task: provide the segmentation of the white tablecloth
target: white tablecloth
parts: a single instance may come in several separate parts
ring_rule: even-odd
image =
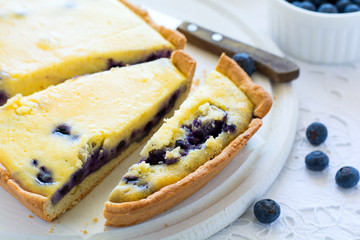
[[[220,232],[214,235],[211,239],[315,239],[360,239],[360,186],[346,190],[337,187],[335,180],[335,175],[338,169],[346,165],[351,165],[360,170],[360,62],[333,66],[324,66],[307,63],[291,58],[300,65],[301,73],[300,77],[294,84],[299,100],[299,117],[296,140],[293,144],[293,149],[281,173],[270,189],[262,198],[270,198],[275,200],[281,205],[281,216],[277,221],[269,225],[260,224],[255,218],[251,208],[233,223]],[[184,1],[185,2],[156,0],[151,2],[154,9],[169,12],[180,18],[196,14],[205,19],[212,16],[201,16],[201,4],[208,7],[222,6],[219,10],[228,17],[245,22],[256,30],[271,34],[267,20],[267,7],[266,0],[224,0],[220,1],[210,0]],[[305,138],[305,128],[314,121],[322,122],[327,126],[329,134],[325,143],[318,147],[311,146]],[[304,159],[307,154],[315,150],[321,150],[328,154],[330,161],[330,166],[324,171],[319,173],[306,170]],[[146,5],[146,1],[138,0],[134,2]]]

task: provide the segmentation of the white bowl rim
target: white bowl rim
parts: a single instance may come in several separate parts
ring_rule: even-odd
[[[296,6],[290,3],[285,0],[274,0],[277,1],[279,3],[295,12],[295,11],[302,14],[306,15],[311,16],[314,18],[320,18],[325,19],[323,18],[332,19],[347,19],[355,17],[360,16],[360,11],[356,12],[348,13],[323,13],[307,10]]]

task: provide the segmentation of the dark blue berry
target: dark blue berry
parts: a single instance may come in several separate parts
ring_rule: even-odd
[[[156,149],[158,150],[153,150],[149,152],[149,156],[145,159],[145,162],[150,164],[151,165],[157,165],[165,162],[165,159],[166,151],[162,149]]]
[[[342,13],[343,13],[346,6],[352,3],[351,2],[350,0],[340,0],[336,2],[336,7],[337,7],[339,12]]]
[[[268,199],[264,199],[255,203],[254,208],[254,214],[258,221],[262,223],[268,224],[273,222],[279,217],[281,212],[279,204],[274,201],[275,200]]]
[[[255,63],[253,59],[251,58],[249,54],[245,53],[237,53],[231,58],[236,61],[239,66],[244,69],[245,72],[250,76],[254,73],[255,69]]]
[[[324,124],[317,122],[315,122],[311,124],[307,127],[306,134],[307,138],[311,144],[317,146],[324,142],[326,140],[327,136],[327,129]]]
[[[315,5],[312,3],[308,1],[300,2],[301,1],[299,1],[293,2],[294,5],[301,8],[312,11],[315,11],[316,9]]]
[[[305,157],[305,162],[308,169],[314,171],[321,171],[325,169],[329,164],[329,158],[324,152],[320,151],[314,151],[310,153]]]
[[[356,168],[349,166],[345,166],[338,170],[335,177],[336,183],[340,186],[344,188],[351,188],[357,185],[359,181],[359,172]]]
[[[301,1],[295,1],[293,2],[292,3],[292,4],[298,7],[301,7],[302,3]]]
[[[124,176],[123,179],[124,180],[126,184],[130,182],[136,182],[139,178],[139,177],[131,175],[127,175],[129,176]]]
[[[167,165],[171,165],[177,163],[179,160],[179,158],[172,158],[168,159],[165,159],[166,166]]]
[[[236,125],[232,124],[229,125],[225,124],[223,126],[223,131],[225,132],[229,132],[234,133],[236,130]]]
[[[0,106],[4,105],[7,101],[9,97],[8,96],[4,91],[0,91]]]
[[[54,129],[53,133],[55,133],[65,135],[71,135],[71,127],[69,125],[65,124],[62,124],[58,126]]]
[[[338,13],[338,10],[337,9],[333,4],[329,3],[325,3],[321,5],[320,6],[317,11],[323,13]]]
[[[327,3],[327,0],[308,0],[311,2],[317,7],[324,3]]]
[[[38,166],[38,160],[34,159],[32,161],[32,165],[34,166]]]
[[[44,184],[52,183],[53,181],[53,180],[50,170],[49,171],[46,167],[42,166],[41,168],[40,166],[40,171],[37,175],[37,180],[41,183],[46,183]]]
[[[354,4],[349,4],[351,5],[347,5],[344,10],[344,14],[345,13],[357,12],[360,11],[360,7],[358,5]]]

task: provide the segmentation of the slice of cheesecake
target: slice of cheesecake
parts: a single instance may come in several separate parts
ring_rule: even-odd
[[[54,0],[50,1],[46,0],[13,0],[0,2],[0,105],[4,104],[7,99],[18,93],[28,95],[64,81],[74,77],[106,70],[112,67],[151,61],[163,57],[170,57],[171,52],[175,49],[182,49],[185,45],[185,38],[178,32],[156,25],[149,17],[147,12],[130,4],[124,0]]]
[[[107,71],[77,78],[49,88],[26,97],[15,96],[0,108],[0,184],[23,204],[41,218],[50,221],[74,205],[93,189],[117,164],[139,146],[144,138],[157,126],[165,115],[180,104],[187,95],[193,75],[196,62],[182,51],[175,51],[170,58],[163,58],[151,62],[120,68],[113,68]]]
[[[141,152],[141,161],[131,166],[118,185],[114,189],[105,205],[104,215],[107,220],[106,225],[115,226],[124,226],[136,224],[163,212],[184,200],[203,186],[228,164],[262,124],[261,118],[265,116],[270,109],[272,102],[270,95],[260,86],[253,83],[244,71],[231,59],[223,55],[220,60],[216,70],[210,73],[204,83],[197,88],[183,103],[171,118],[167,120],[148,142]]]

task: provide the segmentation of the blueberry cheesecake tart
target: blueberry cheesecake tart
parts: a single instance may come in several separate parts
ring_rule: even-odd
[[[1,1],[0,6],[0,105],[4,104],[9,98],[17,94],[28,95],[77,76],[108,70],[112,67],[145,62],[164,57],[170,57],[172,51],[176,49],[183,49],[186,41],[183,35],[176,31],[156,25],[150,18],[146,11],[132,5],[124,0],[52,0],[51,5],[48,0],[14,0],[10,1]]]
[[[82,199],[123,159],[139,146],[144,138],[159,125],[162,118],[184,100],[189,90],[195,67],[195,61],[182,51],[173,51],[171,58],[164,58],[145,63],[120,68],[116,67],[104,72],[79,77],[25,97],[18,95],[8,100],[6,104],[0,108],[0,185],[10,193],[32,212],[44,220],[51,221]]]
[[[120,182],[113,190],[105,204],[104,216],[107,220],[106,225],[111,226],[126,226],[139,223],[169,209],[194,193],[202,187],[226,166],[258,129],[262,124],[262,119],[271,108],[272,102],[270,95],[260,86],[253,83],[249,76],[231,59],[225,55],[222,55],[215,71],[211,72],[203,83],[194,91],[190,95],[170,119],[166,119],[165,122],[147,143],[140,153],[141,160],[129,168],[122,178]]]

